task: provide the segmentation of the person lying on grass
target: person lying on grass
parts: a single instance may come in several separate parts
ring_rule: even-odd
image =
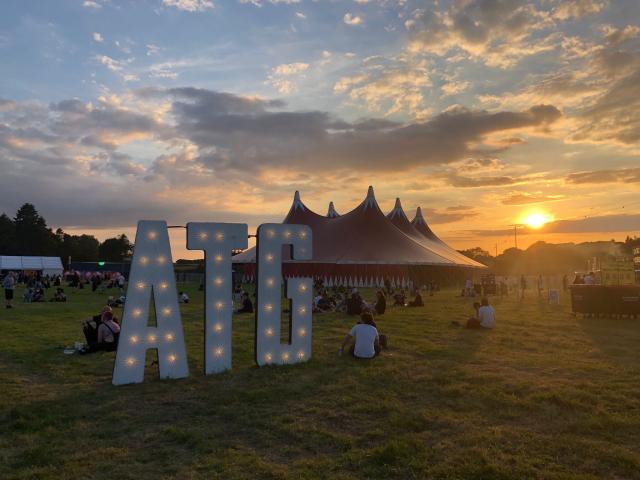
[[[111,311],[107,311],[102,314],[101,321],[96,330],[88,323],[84,326],[83,331],[89,347],[80,351],[80,353],[88,353],[101,350],[108,351],[116,351],[120,333],[120,327]]]
[[[378,355],[382,348],[381,344],[386,345],[386,337],[379,335],[376,326],[373,315],[369,312],[362,313],[360,321],[353,327],[345,337],[339,352],[342,355],[346,346],[353,340],[354,341],[349,350],[350,354],[356,358],[369,359]]]

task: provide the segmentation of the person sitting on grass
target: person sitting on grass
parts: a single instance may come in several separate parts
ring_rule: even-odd
[[[484,297],[481,301],[481,305],[478,311],[478,317],[480,324],[482,328],[490,329],[494,328],[495,324],[495,310],[493,306],[489,305],[488,298]]]
[[[87,343],[88,347],[80,351],[80,353],[89,353],[101,350],[108,351],[116,351],[120,333],[120,327],[111,311],[106,311],[101,315],[101,320],[96,329],[88,322],[84,325],[83,330]]]
[[[67,298],[62,287],[58,287],[54,296],[50,301],[53,302],[66,302]]]
[[[241,308],[238,309],[236,313],[253,313],[253,303],[252,303],[248,293],[244,292],[242,296],[242,304]]]
[[[397,293],[393,296],[394,300],[394,306],[405,306],[406,300],[406,295],[404,289]]]
[[[180,303],[183,303],[188,304],[189,302],[189,297],[187,293],[183,291],[184,292],[180,292],[180,296],[179,299]]]
[[[416,290],[416,295],[413,301],[409,302],[408,306],[413,307],[419,307],[424,306],[423,300],[419,290]]]
[[[374,307],[375,311],[378,315],[381,315],[385,313],[386,309],[386,298],[383,292],[384,291],[378,290],[376,294],[376,302]]]
[[[372,314],[368,312],[364,312],[361,316],[360,320],[349,332],[345,337],[340,349],[340,355],[342,355],[346,346],[354,340],[349,350],[350,354],[356,358],[367,359],[373,358],[379,354],[381,350],[379,334]]]
[[[474,312],[474,316],[469,318],[467,322],[466,327],[468,329],[476,329],[481,328],[479,317],[479,313],[480,303],[476,302],[473,303]]]
[[[355,288],[351,296],[346,303],[346,313],[349,315],[360,315],[362,312],[362,306],[363,302],[361,297]]]

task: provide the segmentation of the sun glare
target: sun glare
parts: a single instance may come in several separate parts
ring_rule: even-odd
[[[523,219],[523,223],[527,226],[534,229],[539,229],[547,223],[552,219],[548,214],[541,212],[531,212],[526,214]]]

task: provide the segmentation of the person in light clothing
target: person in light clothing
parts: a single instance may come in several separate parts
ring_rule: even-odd
[[[345,337],[340,350],[340,354],[342,354],[346,345],[350,343],[353,338],[354,343],[350,349],[351,355],[357,358],[368,359],[372,358],[379,354],[381,349],[380,343],[380,339],[372,313],[366,312],[361,315],[361,321],[353,327]]]
[[[495,324],[495,310],[493,306],[489,305],[488,299],[486,297],[481,300],[481,305],[478,311],[478,319],[481,327],[485,328],[490,329],[494,328]]]

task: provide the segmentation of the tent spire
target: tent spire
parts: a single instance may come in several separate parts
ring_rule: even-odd
[[[301,200],[299,191],[296,190],[294,196],[293,204],[292,205],[291,210],[294,211],[298,209],[305,211],[305,207]]]
[[[372,186],[369,186],[368,189],[367,195],[363,203],[363,206],[365,210],[370,207],[373,208],[379,208],[377,202],[375,198],[374,191]]]
[[[395,205],[393,209],[387,216],[390,220],[392,220],[397,217],[405,217],[406,219],[406,215],[403,210],[400,199],[401,198],[397,197],[395,203]]]
[[[426,222],[422,214],[421,208],[419,205],[417,208],[415,217],[412,223],[417,224],[425,224]]]
[[[335,209],[333,201],[330,201],[328,209],[327,217],[330,218],[335,218],[340,216]]]

